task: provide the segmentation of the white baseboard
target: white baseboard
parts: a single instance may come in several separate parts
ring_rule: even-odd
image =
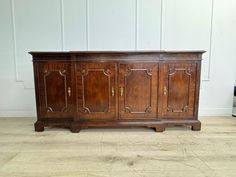
[[[231,116],[232,114],[232,108],[199,108],[199,116]],[[36,117],[36,111],[34,110],[0,110],[0,117]]]
[[[0,117],[36,117],[36,111],[34,110],[0,110]]]
[[[199,108],[199,116],[231,116],[232,114],[232,109],[234,108]]]

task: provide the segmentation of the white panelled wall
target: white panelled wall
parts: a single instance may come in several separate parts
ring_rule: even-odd
[[[36,111],[35,106],[33,74],[31,56],[27,53],[32,50],[37,51],[100,50],[144,50],[148,49],[159,50],[207,50],[203,57],[202,78],[200,100],[200,115],[230,115],[232,110],[233,92],[233,87],[236,81],[236,0],[230,0],[121,0],[20,0],[0,0],[0,112],[0,116],[36,116]]]

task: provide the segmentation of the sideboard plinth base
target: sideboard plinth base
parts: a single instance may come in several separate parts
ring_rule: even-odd
[[[192,130],[195,131],[200,131],[201,129],[201,122],[199,121],[195,123],[192,125]]]
[[[36,121],[34,125],[35,131],[38,132],[43,132],[44,130],[44,123],[41,121]]]

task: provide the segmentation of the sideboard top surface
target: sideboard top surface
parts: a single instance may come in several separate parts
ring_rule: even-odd
[[[111,61],[119,61],[123,60],[125,61],[129,60],[138,61],[149,61],[170,60],[202,60],[202,55],[205,51],[200,50],[192,51],[194,50],[188,51],[179,51],[149,50],[150,51],[144,50],[141,50],[137,51],[33,51],[29,52],[33,57],[34,61],[38,60],[39,61],[58,60],[77,61]]]
[[[201,50],[188,50],[182,51],[174,50],[170,51],[162,50],[136,50],[124,51],[120,50],[122,51],[31,51],[28,53],[34,55],[34,54],[38,55],[42,54],[54,54],[58,55],[59,54],[73,55],[80,54],[78,55],[85,54],[166,54],[170,53],[175,54],[181,53],[179,54],[202,54],[206,52],[207,51]]]

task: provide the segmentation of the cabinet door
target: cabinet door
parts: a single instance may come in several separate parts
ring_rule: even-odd
[[[157,92],[158,70],[158,63],[121,63],[119,66],[119,103],[120,119],[137,119],[156,118],[157,114]]]
[[[115,76],[116,70],[116,64],[112,63],[76,63],[76,78],[77,100],[77,111],[79,119],[116,119],[116,80]]]
[[[71,77],[71,72],[70,65],[69,63],[57,62],[40,62],[42,63],[38,63],[38,78],[39,84],[38,82],[39,89],[38,87],[39,93],[39,110],[42,118],[67,118],[72,116],[72,108],[71,110],[72,102]]]
[[[170,118],[191,118],[194,116],[194,112],[196,84],[196,75],[197,67],[196,63],[190,64],[192,63],[168,63],[161,65],[160,72],[161,70],[160,79],[160,90],[159,88],[160,94],[162,107],[159,111],[161,115],[159,117]]]

